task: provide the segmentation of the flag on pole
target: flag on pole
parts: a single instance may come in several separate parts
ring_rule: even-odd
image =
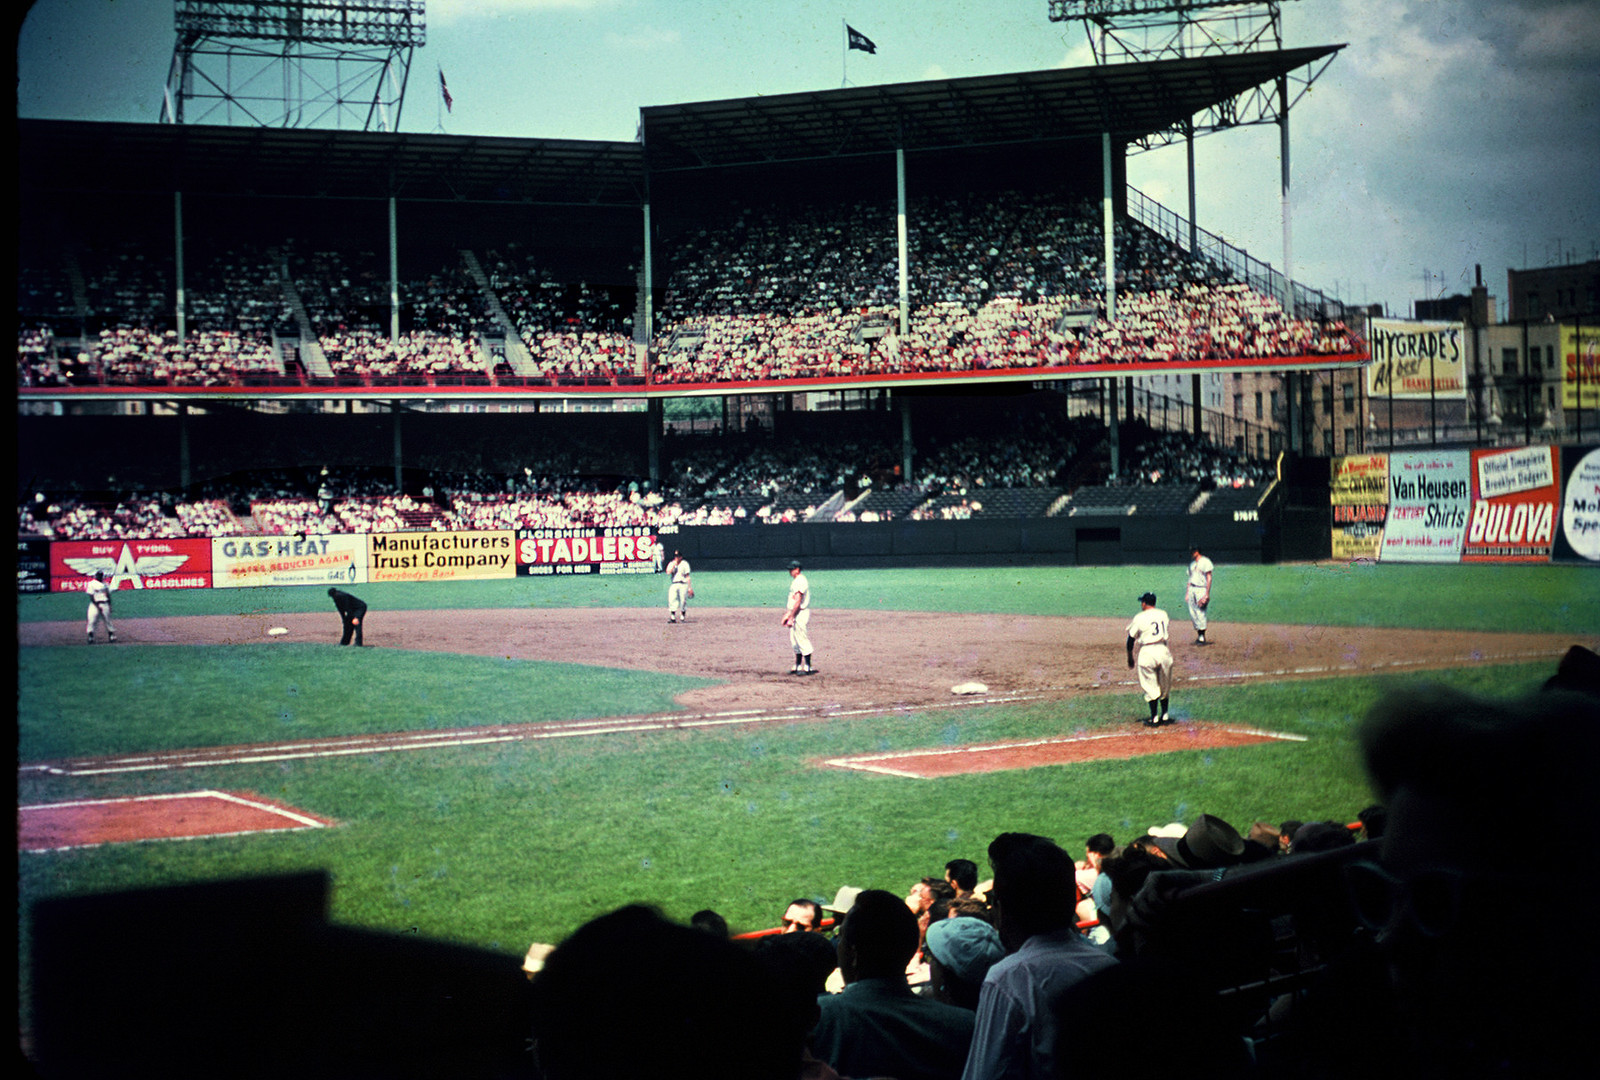
[[[876,51],[876,44],[865,35],[846,24],[848,41],[847,48],[861,50],[873,55]]]
[[[439,75],[440,87],[443,101],[447,111],[453,112],[453,99],[449,89],[441,67],[439,70]]]

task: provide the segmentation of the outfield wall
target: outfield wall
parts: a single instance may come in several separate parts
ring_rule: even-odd
[[[1600,448],[1533,448],[1498,451],[1439,451],[1333,459],[1331,507],[1288,506],[1266,513],[1143,515],[1091,514],[1052,518],[689,526],[499,530],[294,536],[60,541],[18,539],[18,592],[74,592],[103,570],[117,589],[317,586],[572,575],[654,573],[675,550],[701,570],[767,570],[795,559],[820,568],[1029,565],[1094,566],[1185,562],[1197,547],[1219,563],[1245,564],[1328,557],[1331,537],[1333,558],[1404,562],[1551,562],[1600,565]]]
[[[1330,462],[1331,546],[1335,559],[1430,563],[1529,562],[1600,563],[1600,447],[1529,446],[1487,449],[1434,449],[1337,457]]]

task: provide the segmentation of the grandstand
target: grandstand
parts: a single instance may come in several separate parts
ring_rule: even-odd
[[[579,399],[639,412],[607,457],[536,469],[569,489],[640,491],[663,504],[652,520],[688,526],[750,522],[868,526],[906,520],[1028,520],[1098,512],[1094,481],[1162,471],[1122,448],[1135,400],[1102,390],[1143,372],[1335,370],[1365,359],[1359,324],[1329,298],[1301,291],[1291,311],[1209,248],[1203,257],[1146,225],[1148,200],[1120,186],[1122,147],[1177,115],[1334,51],[1308,48],[1195,63],[1138,64],[643,108],[638,144],[432,136],[24,121],[18,384],[26,420],[60,434],[75,415],[101,410],[180,413],[141,422],[170,461],[44,468],[22,499],[97,509],[78,527],[118,532],[118,507],[159,491],[168,510],[149,527],[190,532],[214,517],[198,487],[240,468],[212,446],[208,416],[276,413],[260,468],[359,467],[386,473],[385,491],[341,492],[344,498],[395,501],[243,515],[257,529],[452,528],[469,519],[518,527],[561,520],[612,526],[607,509],[541,505],[457,508],[483,486],[508,495],[530,462],[559,454],[559,436],[504,454],[466,431],[464,412],[541,411]],[[721,478],[684,470],[683,447],[660,438],[665,403],[684,395],[735,394],[775,398],[763,424],[776,443],[739,449],[745,468]],[[1215,456],[1205,487],[1226,486],[1227,458],[1253,457],[1252,486],[1272,473],[1269,459],[1298,441],[1278,414],[1251,423],[1165,398],[1143,394],[1143,420],[1183,453]],[[1083,96],[1112,91],[1119,102],[1113,150],[1114,266],[1105,266],[1099,116]],[[847,392],[859,394],[846,439],[802,414]],[[65,178],[42,165],[92,148],[120,168]],[[1072,416],[1075,425],[973,421],[1044,393],[1026,415]],[[1141,492],[1140,513],[1188,517],[1196,498]],[[309,435],[309,415],[330,409],[360,436]],[[825,465],[794,452],[794,440],[849,449]],[[53,517],[33,503],[33,528],[54,534]],[[954,94],[967,104],[957,125],[942,104]],[[1104,292],[1108,272],[1118,281],[1114,310]],[[950,394],[984,404],[943,408]]]

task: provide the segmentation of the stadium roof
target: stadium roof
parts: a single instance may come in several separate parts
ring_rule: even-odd
[[[24,190],[115,190],[363,198],[392,195],[407,199],[518,201],[638,206],[643,200],[642,150],[638,143],[191,125],[103,123],[19,120],[19,177]],[[97,168],[62,168],[68,163],[95,162]]]
[[[1122,142],[1161,131],[1212,106],[1340,51],[1342,44],[1151,62],[1095,66],[649,107],[641,110],[648,165],[652,172],[890,152],[964,148],[1097,137],[1108,130]]]
[[[1338,45],[930,81],[649,107],[640,110],[645,143],[222,126],[18,120],[20,186],[33,192],[128,191],[365,198],[638,206],[645,198],[645,173],[884,153],[896,150],[947,150],[1098,137],[1107,128],[1123,142],[1163,130],[1200,111],[1338,52]]]

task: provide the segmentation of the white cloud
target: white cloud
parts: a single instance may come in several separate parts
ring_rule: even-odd
[[[676,46],[681,42],[681,34],[676,30],[665,30],[647,26],[641,26],[625,33],[607,32],[604,36],[604,41],[607,46],[635,51],[648,51]]]

